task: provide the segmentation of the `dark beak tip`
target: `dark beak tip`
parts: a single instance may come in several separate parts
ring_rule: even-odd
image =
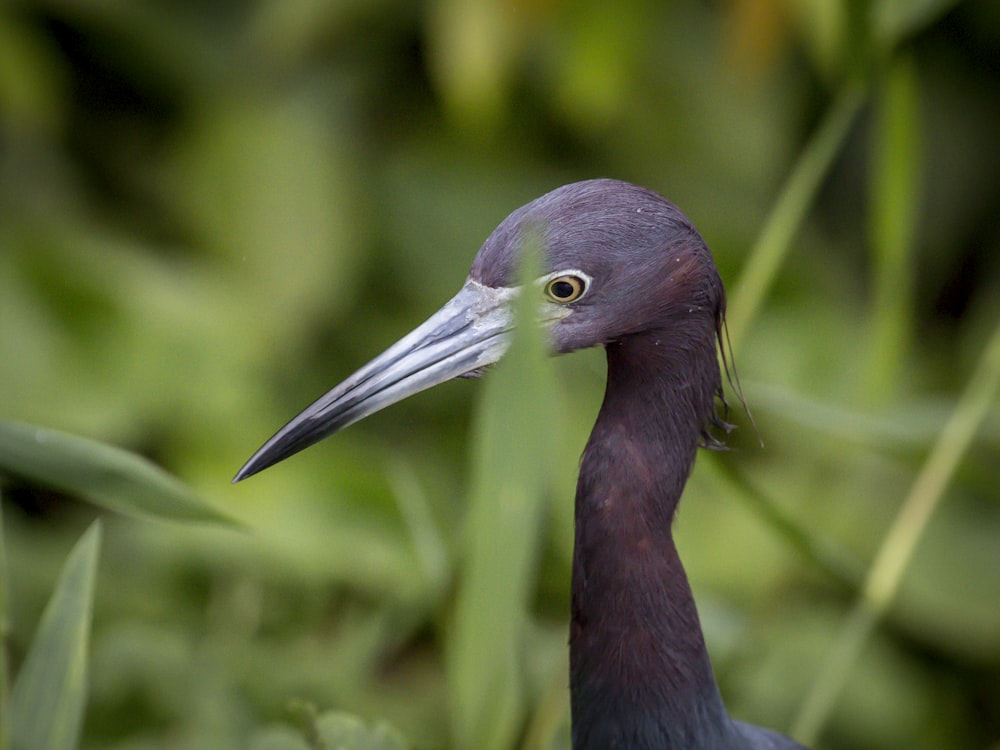
[[[242,466],[231,481],[232,484],[236,484],[257,474],[267,468],[275,462],[261,462],[256,454]]]

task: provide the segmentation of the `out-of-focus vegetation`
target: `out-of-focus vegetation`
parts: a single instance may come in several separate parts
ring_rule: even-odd
[[[723,692],[734,715],[808,737],[819,749],[1000,748],[1000,414],[995,393],[1000,361],[1000,6],[995,0],[731,0],[724,2],[477,0],[212,3],[13,0],[0,7],[0,417],[85,436],[147,456],[250,530],[122,517],[115,499],[82,504],[72,479],[10,473],[3,482],[7,671],[31,673],[29,651],[63,568],[82,574],[98,550],[92,520],[102,518],[81,746],[99,749],[297,747],[345,732],[396,748],[387,720],[416,748],[567,748],[566,637],[574,469],[602,393],[602,359],[597,352],[560,359],[554,406],[510,411],[521,436],[543,424],[554,440],[544,505],[501,516],[483,500],[492,460],[518,466],[495,415],[511,381],[449,383],[384,412],[235,488],[228,480],[253,450],[298,410],[422,320],[459,288],[478,244],[510,210],[565,181],[610,175],[650,186],[678,203],[703,231],[727,282],[738,369],[764,445],[742,414],[733,452],[701,456],[676,526]],[[362,716],[356,725],[325,710]]]

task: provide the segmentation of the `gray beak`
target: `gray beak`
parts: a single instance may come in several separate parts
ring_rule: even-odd
[[[519,290],[514,287],[488,287],[469,279],[458,294],[424,323],[309,406],[267,441],[246,463],[232,481],[238,482],[281,461],[341,429],[409,396],[456,377],[471,374],[498,361],[509,347],[509,332],[513,326],[514,317],[511,302]]]

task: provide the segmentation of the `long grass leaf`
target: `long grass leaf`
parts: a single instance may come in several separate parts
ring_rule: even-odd
[[[770,289],[820,187],[858,114],[865,98],[865,90],[860,84],[850,83],[838,94],[805,148],[772,209],[752,250],[732,295],[728,318],[730,334],[734,347],[738,348]]]
[[[568,650],[558,662],[558,667],[554,669],[544,691],[535,706],[532,718],[526,730],[520,750],[547,750],[554,746],[555,738],[559,730],[567,720],[569,712],[569,705],[567,685],[567,675],[569,671]]]
[[[533,324],[519,325],[510,350],[499,367],[488,376],[474,431],[473,480],[466,529],[467,546],[455,604],[454,630],[447,658],[452,730],[458,750],[505,750],[512,747],[521,729],[526,709],[523,669],[523,650],[534,569],[537,560],[544,495],[549,482],[547,471],[553,449],[553,416],[561,412],[555,407],[555,377],[547,360],[541,331]],[[532,320],[537,315],[535,287],[528,282],[518,304],[519,320]]]
[[[827,400],[814,398],[787,387],[752,382],[744,382],[745,390],[755,408],[781,420],[836,439],[872,448],[884,453],[922,449],[931,444],[942,428],[950,412],[949,404],[938,399],[902,404],[879,415],[874,415],[860,409]],[[988,424],[984,426],[987,435],[995,438],[1000,437],[1000,431]]]
[[[921,155],[919,91],[915,66],[909,56],[900,56],[893,60],[877,92],[877,115],[871,156],[870,237],[874,261],[874,297],[870,349],[865,385],[869,403],[883,403],[902,373],[912,336],[915,234],[921,187],[920,171]]]
[[[438,528],[428,500],[412,467],[401,457],[394,457],[387,467],[387,474],[400,515],[408,534],[425,582],[428,595],[432,601],[437,601],[451,579],[451,564],[444,539]]]
[[[860,652],[878,623],[891,606],[916,548],[955,471],[970,445],[982,421],[990,410],[1000,388],[1000,326],[998,324],[968,384],[915,480],[882,543],[868,572],[862,592],[852,610],[836,644],[829,654],[804,702],[793,728],[793,734],[809,745],[815,742],[834,708]]]
[[[39,626],[11,693],[9,712],[11,750],[72,750],[77,746],[87,695],[87,663],[97,562],[101,535],[101,522],[96,520],[75,546],[65,564],[56,588],[44,612]]]
[[[183,483],[144,458],[116,447],[85,438],[35,426],[0,420],[0,476],[7,475],[18,477],[82,498],[101,507],[135,517],[218,523],[237,525],[236,521],[202,501]]]
[[[810,530],[786,512],[771,498],[754,484],[731,460],[721,459],[711,453],[701,458],[710,462],[716,474],[738,491],[725,493],[736,496],[747,505],[755,516],[768,525],[790,546],[848,592],[854,592],[859,588],[862,568],[854,559]]]

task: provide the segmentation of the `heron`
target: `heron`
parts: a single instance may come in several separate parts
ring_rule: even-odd
[[[580,463],[576,493],[570,629],[570,697],[572,750],[805,750],[802,746],[779,733],[731,718],[724,705],[712,669],[693,596],[673,538],[672,523],[699,445],[719,445],[718,428],[726,429],[719,349],[724,350],[725,290],[709,248],[688,218],[672,203],[650,189],[613,179],[594,179],[562,186],[513,211],[489,236],[476,255],[464,286],[436,314],[294,417],[249,459],[233,480],[241,481],[390,404],[456,377],[475,377],[503,357],[514,325],[514,300],[520,293],[538,295],[538,319],[555,354],[603,345],[606,351],[607,377],[603,401]],[[543,248],[544,274],[523,289],[518,286],[519,262],[526,244],[537,233]]]

